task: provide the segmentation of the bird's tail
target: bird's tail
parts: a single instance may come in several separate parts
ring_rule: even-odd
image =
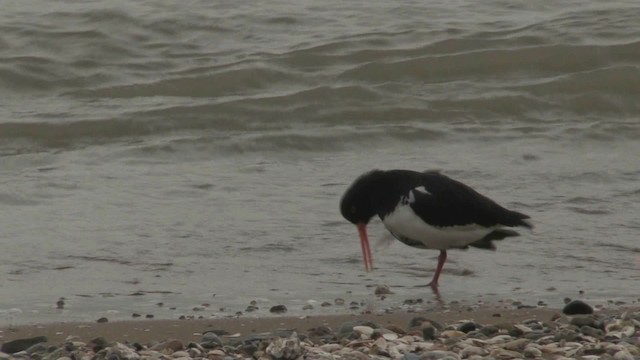
[[[511,237],[519,236],[520,234],[514,230],[508,229],[496,229],[481,239],[468,245],[470,246],[483,249],[493,250],[497,249],[493,243],[494,240],[503,240],[504,238]]]

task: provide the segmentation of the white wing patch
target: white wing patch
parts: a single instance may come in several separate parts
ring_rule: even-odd
[[[431,193],[423,186],[418,186],[420,187],[416,187],[414,190],[427,195],[431,195]]]
[[[451,248],[461,248],[466,246],[475,241],[479,240],[501,226],[486,227],[476,224],[472,224],[457,226],[438,227],[430,225],[423,221],[412,209],[408,204],[400,202],[397,206],[394,211],[390,213],[382,220],[386,228],[392,233],[405,238],[420,242],[428,249],[436,249],[443,250]]]

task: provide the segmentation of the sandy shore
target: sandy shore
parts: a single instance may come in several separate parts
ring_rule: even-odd
[[[547,321],[561,312],[557,309],[537,308],[512,310],[484,309],[470,311],[458,310],[411,313],[403,312],[379,315],[366,314],[360,315],[327,315],[292,317],[287,316],[256,318],[245,317],[196,320],[137,320],[101,323],[59,323],[17,326],[12,328],[0,328],[0,343],[7,342],[16,339],[43,335],[48,337],[50,343],[59,343],[69,336],[77,336],[82,341],[88,341],[101,336],[110,341],[146,343],[168,339],[177,339],[184,342],[201,340],[203,332],[214,330],[223,330],[229,333],[244,336],[281,329],[294,329],[300,332],[305,332],[309,329],[321,325],[326,325],[334,329],[344,322],[358,319],[367,320],[383,325],[392,324],[405,329],[411,319],[420,316],[446,324],[465,319],[484,324],[511,323],[531,319]]]

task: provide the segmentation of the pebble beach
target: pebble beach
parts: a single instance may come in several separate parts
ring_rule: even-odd
[[[576,299],[563,308],[486,306],[479,308],[445,307],[436,311],[405,311],[335,315],[321,315],[252,317],[242,316],[209,319],[109,321],[104,318],[97,322],[36,324],[4,327],[0,331],[0,359],[214,359],[222,360],[241,359],[283,360],[304,359],[401,359],[405,360],[440,359],[640,359],[640,307],[595,307]]]

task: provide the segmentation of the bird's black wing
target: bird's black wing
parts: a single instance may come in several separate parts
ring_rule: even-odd
[[[488,227],[497,225],[508,226],[519,226],[532,227],[525,220],[529,216],[517,212],[508,210],[464,184],[434,171],[420,173],[417,189],[413,189],[413,201],[410,206],[420,218],[431,225],[441,227],[475,224]]]

